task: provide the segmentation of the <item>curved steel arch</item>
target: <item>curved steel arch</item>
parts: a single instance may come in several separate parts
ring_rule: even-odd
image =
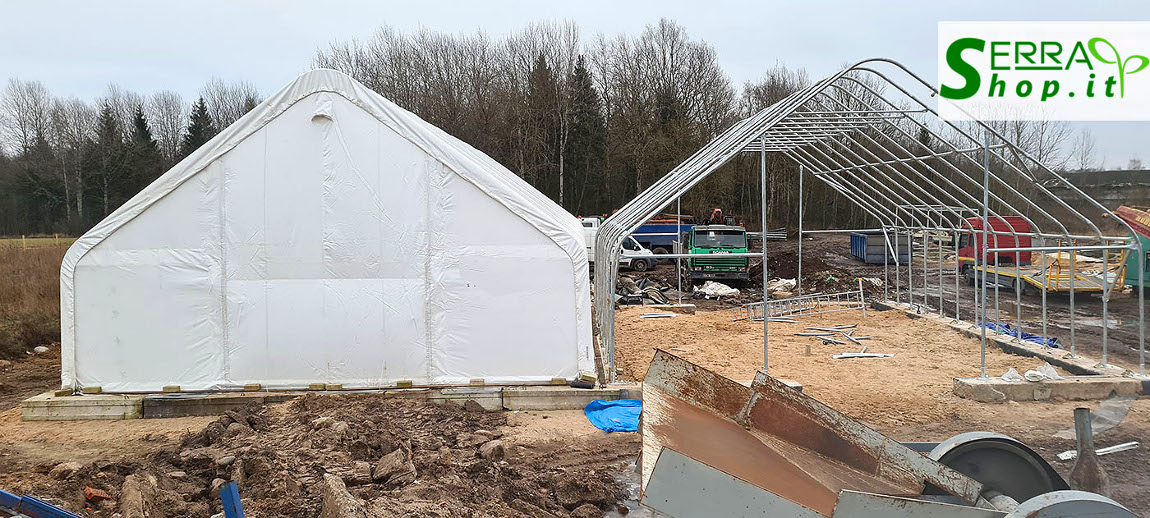
[[[889,66],[908,77],[909,87],[924,88],[934,98],[939,90],[898,62],[887,58],[866,59],[800,90],[734,124],[651,185],[601,224],[595,243],[595,320],[609,380],[615,380],[614,293],[619,260],[617,252],[627,236],[669,204],[740,153],[760,153],[762,159],[764,193],[767,151],[781,153],[880,222],[887,237],[916,231],[963,232],[962,214],[980,214],[983,221],[982,240],[989,234],[1037,237],[1070,243],[1065,250],[1129,248],[1145,261],[1144,251],[1132,228],[1112,212],[984,122],[971,118],[969,131],[958,124],[939,119],[936,110],[876,66]],[[1056,195],[1034,175],[1037,170],[1126,228],[1129,236],[1105,236],[1093,220]],[[1030,223],[1031,233],[988,229],[987,219],[1015,215]],[[1089,227],[1091,235],[1073,235],[1063,219],[1049,211],[1044,200],[1058,207],[1073,220]],[[1139,293],[1139,373],[1145,374],[1144,297]],[[918,152],[906,144],[914,142],[913,130],[927,133],[942,149],[921,145],[927,152]],[[920,116],[940,121],[952,134],[944,136],[916,117]],[[1103,275],[1103,322],[1113,282]],[[981,296],[975,295],[982,322],[986,322],[986,281]],[[1046,286],[1042,290],[1042,337],[1046,336]],[[913,260],[907,268],[908,294],[913,300]],[[1037,200],[1018,191],[1022,186],[1033,188],[1042,198]],[[1071,351],[1074,347],[1073,284],[1071,288]],[[767,367],[767,322],[764,318],[764,371]],[[942,315],[942,270],[939,266],[939,311]],[[1106,363],[1107,334],[1104,324],[1102,336],[1103,359]],[[1100,246],[1084,247],[1072,244],[1076,241],[1098,242]],[[1058,228],[1055,233],[1041,231],[1047,222]],[[927,301],[924,254],[923,302]],[[901,284],[896,260],[896,298]],[[887,87],[902,98],[902,103],[892,99]],[[956,287],[955,318],[960,317]],[[955,217],[957,224],[943,217],[943,212]],[[1138,268],[1141,284],[1144,269]],[[995,307],[999,285],[995,284]],[[1041,228],[1035,217],[1045,222]]]

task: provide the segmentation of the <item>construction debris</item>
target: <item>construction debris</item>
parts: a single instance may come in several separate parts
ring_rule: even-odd
[[[884,358],[893,357],[894,353],[873,353],[860,352],[856,353],[843,353],[835,355],[832,355],[832,359],[868,358]]]
[[[567,516],[571,510],[589,503],[603,512],[614,508],[624,489],[615,472],[602,467],[633,455],[633,446],[597,456],[578,443],[565,444],[562,451],[529,449],[503,438],[511,413],[469,412],[453,404],[430,404],[378,394],[342,394],[338,396],[307,395],[285,403],[231,412],[178,442],[160,447],[154,453],[122,461],[81,463],[69,479],[52,480],[43,497],[75,509],[93,508],[86,515],[106,518],[119,511],[124,518],[134,516],[207,518],[219,511],[219,495],[232,480],[243,489],[243,507],[248,516],[314,517],[319,516]],[[85,486],[111,495],[113,500],[101,500],[98,492],[82,493]],[[226,432],[240,421],[248,423],[245,432]],[[69,473],[75,465],[60,469]]]
[[[769,293],[782,292],[792,293],[795,289],[797,283],[796,279],[789,279],[777,278],[769,281],[766,286]]]
[[[1094,435],[1100,434],[1117,426],[1124,420],[1134,400],[1139,397],[1135,395],[1121,396],[1115,395],[1101,402],[1095,411],[1091,413],[1091,429]],[[1075,428],[1072,426],[1064,430],[1054,434],[1054,437],[1065,439],[1075,439],[1076,435]]]
[[[666,304],[670,302],[664,291],[671,289],[670,285],[644,277],[637,279],[626,276],[619,276],[616,293],[618,297],[617,301],[622,304],[644,304],[648,302],[655,304]]]
[[[1035,382],[1047,380],[1059,380],[1063,379],[1049,363],[1045,362],[1044,364],[1039,366],[1034,369],[1026,371],[1022,376],[1024,378],[1028,381]]]
[[[1100,456],[1123,451],[1131,450],[1140,447],[1140,442],[1136,441],[1132,441],[1102,448],[1096,450],[1096,455]],[[1062,461],[1070,461],[1076,459],[1078,454],[1077,450],[1069,450],[1057,454],[1058,459]]]
[[[642,318],[669,318],[678,316],[678,314],[672,313],[647,313],[639,316]]]
[[[740,291],[725,284],[714,281],[706,281],[703,285],[694,287],[693,292],[698,295],[699,294],[706,298],[737,297]]]

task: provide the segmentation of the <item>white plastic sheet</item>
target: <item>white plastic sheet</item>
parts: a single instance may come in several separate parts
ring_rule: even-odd
[[[314,383],[339,383],[348,388],[393,386],[402,379],[429,385],[461,384],[478,377],[489,383],[543,382],[593,371],[587,262],[580,222],[491,158],[402,109],[343,74],[326,69],[306,73],[210,141],[81,237],[70,249],[61,268],[63,379],[64,387],[100,386],[107,392],[157,391],[170,384],[189,390],[235,389],[256,382],[270,388],[299,388]]]

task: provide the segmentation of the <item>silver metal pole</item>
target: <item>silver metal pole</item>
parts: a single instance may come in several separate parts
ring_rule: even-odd
[[[681,196],[676,197],[676,234],[675,241],[678,245],[678,250],[673,250],[674,252],[683,253],[682,245],[681,200]],[[683,284],[682,284],[684,273],[681,266],[681,258],[676,257],[676,269],[678,284],[678,305],[682,305]]]
[[[999,252],[994,252],[993,261],[993,265],[995,272],[995,282],[993,286],[994,292],[994,315],[996,324],[995,335],[1001,334],[1001,318],[999,293],[1000,291],[1000,277]],[[998,241],[999,237],[997,232],[990,234],[993,241],[992,249],[997,249],[999,245]],[[995,216],[996,220],[1000,220],[1010,228],[1010,226],[1004,218],[1000,216]],[[990,262],[989,257],[987,268],[989,268]],[[992,222],[989,226],[993,227]]]
[[[1109,326],[1108,317],[1108,303],[1111,293],[1110,289],[1109,274],[1109,259],[1110,251],[1106,249],[1103,253],[1102,288],[1102,362],[1103,367],[1109,366],[1108,361],[1108,330]],[[1103,240],[1104,245],[1109,243]]]
[[[983,181],[982,222],[982,238],[983,246],[982,261],[983,271],[981,289],[981,301],[980,336],[981,340],[980,355],[980,377],[987,378],[986,357],[987,342],[986,329],[986,295],[986,287],[988,263],[987,258],[989,221],[988,216],[989,194],[989,184],[990,136],[989,131],[984,129],[984,155],[983,166],[984,170]]]
[[[961,320],[960,309],[960,265],[961,261],[959,259],[959,232],[955,229],[953,242],[955,251],[954,279],[955,283],[955,324]]]
[[[769,373],[769,350],[768,343],[769,319],[767,313],[768,292],[767,287],[767,269],[768,263],[766,231],[767,227],[767,185],[766,152],[766,139],[765,135],[761,137],[763,148],[761,152],[761,197],[760,201],[762,238],[762,275],[763,323],[763,348],[764,352],[763,367],[763,373]]]
[[[929,276],[927,271],[929,247],[929,240],[926,227],[922,227],[921,229],[923,249],[923,294],[923,302],[924,310],[928,305],[928,288]]]
[[[898,227],[893,228],[895,240],[894,248],[895,254],[894,260],[895,262],[895,288],[896,302],[901,304],[901,289],[900,260],[901,255],[900,246],[900,235],[898,231]]]
[[[939,306],[939,316],[944,318],[943,281],[943,243],[939,234],[938,237],[938,256],[937,260],[938,266]],[[939,214],[940,221],[938,227],[942,224],[941,220],[942,216]]]
[[[1023,280],[1021,276],[1020,261],[1020,252],[1015,252],[1014,262],[1015,264],[1015,278],[1014,282],[1015,286],[1016,304],[1015,339],[1016,343],[1021,341],[1022,328],[1021,307],[1021,298],[1022,284]],[[1015,236],[1015,243],[1020,246],[1019,238]]]
[[[1075,322],[1075,305],[1074,301],[1075,295],[1075,273],[1076,253],[1074,249],[1074,241],[1070,240],[1071,248],[1068,253],[1070,260],[1070,274],[1069,297],[1069,308],[1070,314],[1069,318],[1070,334],[1070,353],[1071,357],[1076,357]]]
[[[1135,288],[1138,290],[1139,304],[1139,374],[1145,377],[1145,310],[1144,277],[1146,266],[1145,264],[1146,256],[1143,245],[1143,240],[1141,236],[1135,235],[1137,247],[1138,258],[1136,262],[1138,266],[1138,286]]]
[[[799,187],[798,210],[798,246],[797,251],[798,255],[797,286],[797,292],[799,296],[803,296],[802,281],[802,262],[803,228],[804,208],[803,204],[804,190],[803,178],[805,169],[804,165],[799,165]]]
[[[889,301],[889,276],[888,267],[890,251],[889,240],[889,234],[884,227],[883,231],[884,235],[884,240],[886,240],[887,247],[885,247],[883,252],[884,258],[883,288],[883,295],[884,301]]]
[[[1045,348],[1048,343],[1047,316],[1047,294],[1049,282],[1049,272],[1047,271],[1046,256],[1046,252],[1039,252],[1040,256],[1043,284],[1042,282],[1041,295],[1042,299],[1041,318],[1043,345]],[[1043,239],[1043,244],[1045,247],[1045,239]]]

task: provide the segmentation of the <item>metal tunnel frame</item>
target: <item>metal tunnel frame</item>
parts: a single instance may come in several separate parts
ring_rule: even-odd
[[[1075,256],[1082,251],[1102,251],[1102,363],[1108,364],[1108,302],[1115,282],[1108,274],[1110,252],[1126,250],[1137,254],[1139,287],[1143,283],[1145,252],[1130,225],[983,121],[956,122],[943,120],[921,96],[937,97],[938,90],[895,60],[876,58],[860,62],[796,92],[733,125],[650,186],[601,224],[595,243],[595,314],[604,366],[610,383],[616,380],[614,296],[620,248],[625,238],[721,166],[743,153],[760,154],[762,229],[766,226],[767,153],[781,153],[799,166],[799,290],[801,294],[801,243],[802,229],[802,179],[807,173],[844,196],[880,224],[889,254],[895,258],[893,299],[945,314],[942,285],[952,275],[955,288],[954,319],[961,320],[960,262],[957,256],[960,233],[982,241],[981,267],[995,253],[995,281],[988,287],[985,270],[974,291],[975,322],[981,329],[981,375],[986,377],[987,305],[994,303],[994,320],[998,322],[1000,255],[1014,254],[1015,274],[1019,274],[1021,252],[1070,252],[1070,354],[1076,354],[1074,303]],[[938,239],[937,308],[933,307],[927,265],[928,233],[953,235],[956,255],[953,271],[943,276],[941,243]],[[1075,207],[1093,206],[1126,230],[1127,236],[1105,236],[1099,226]],[[1145,297],[1139,288],[1138,307],[1139,374],[1145,376]],[[1020,217],[1030,225],[1030,233],[990,229],[991,218]],[[987,245],[990,234],[1034,239],[1029,247]],[[1047,276],[1043,275],[1040,337],[1047,338]],[[763,258],[764,268],[763,301],[767,300],[766,275],[767,242],[764,238],[761,252],[731,255]],[[899,263],[900,236],[910,236],[909,265]],[[1017,329],[1021,331],[1021,278],[1014,282]],[[922,233],[922,261],[917,280],[913,236]],[[1071,204],[1053,193],[1047,185],[1062,186],[1075,197]],[[764,319],[764,373],[769,369],[768,319]],[[884,264],[884,298],[890,298],[889,265]],[[981,218],[981,231],[969,228],[966,217]],[[1090,229],[1084,234],[1073,234],[1068,226]],[[1046,272],[1046,253],[1039,253],[1042,272]],[[684,258],[692,254],[671,254],[667,258]]]

